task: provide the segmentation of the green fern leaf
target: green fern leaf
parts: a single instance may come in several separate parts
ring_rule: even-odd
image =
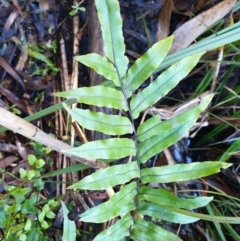
[[[174,127],[168,131],[165,131],[158,135],[155,135],[141,143],[139,146],[139,153],[140,161],[141,163],[145,163],[147,161],[152,157],[159,153],[179,140],[185,136],[189,129],[193,126],[196,121],[196,119],[189,119],[189,120],[182,124],[175,127]]]
[[[141,241],[158,241],[156,240],[163,241],[182,241],[181,239],[174,234],[170,232],[163,229],[155,224],[151,223],[139,218],[137,218],[134,223],[133,229],[132,229],[130,237],[131,239]]]
[[[119,77],[122,78],[125,74],[127,70],[128,64],[128,60],[125,55],[125,46],[122,31],[122,20],[121,18],[119,4],[117,0],[96,0],[95,2],[97,10],[98,17],[101,25],[102,34],[104,42],[104,51],[106,55],[111,62],[115,64],[115,66],[118,71]],[[115,81],[116,85],[120,87],[120,82]]]
[[[88,110],[79,109],[77,108],[71,109],[64,105],[65,108],[68,112],[74,119],[80,123],[80,125],[87,129],[92,130],[98,131],[108,135],[121,135],[133,132],[133,128],[129,119],[126,117],[115,115],[109,115],[99,112],[95,112]]]
[[[120,85],[118,75],[116,70],[112,63],[108,61],[108,59],[95,53],[91,53],[91,54],[84,55],[75,57],[76,60],[87,66],[92,68],[93,69],[99,74],[105,77],[106,79],[111,80],[115,83],[116,87]]]
[[[142,142],[147,139],[158,134],[155,132],[154,134],[151,130],[153,129],[161,123],[161,120],[160,115],[156,115],[148,119],[139,126],[137,130],[137,135],[138,141]],[[145,134],[149,133],[150,131],[150,135],[148,135],[148,138],[145,138]],[[169,128],[168,128],[164,130],[169,130]],[[170,125],[173,126],[173,125],[174,124]]]
[[[135,209],[134,200],[134,198],[137,192],[136,186],[135,182],[129,184],[124,186],[120,191],[113,196],[106,202],[92,208],[80,215],[81,219],[80,220],[84,222],[89,222],[98,223],[105,222],[113,218],[129,213],[130,211]]]
[[[73,148],[74,149],[64,150],[63,152],[72,154],[76,156],[89,158],[100,159],[119,159],[128,156],[134,155],[136,154],[136,150],[134,141],[130,139],[126,138],[109,138],[111,139],[107,139],[89,142],[79,147]]]
[[[88,105],[92,105],[102,107],[112,108],[122,110],[122,109],[126,111],[128,110],[127,104],[121,91],[116,90],[115,88],[100,86],[94,86],[92,87],[84,87],[70,90],[63,92],[59,92],[52,94],[55,96],[63,97],[68,99],[73,98],[77,98],[77,99],[79,103],[83,103]]]
[[[135,62],[131,67],[127,73],[123,80],[123,84],[124,90],[126,93],[127,97],[130,97],[132,92],[139,88],[143,82],[157,69],[159,65],[167,54],[169,49],[170,49],[173,39],[173,37],[171,36],[153,45],[145,54],[135,61]]]
[[[199,197],[192,199],[184,199],[176,197],[176,196],[162,188],[155,189],[150,187],[145,186],[141,186],[139,191],[139,195],[138,196],[139,200],[143,200],[159,205],[166,205],[175,207],[180,208],[189,209],[194,209],[205,206],[214,198],[210,197]]]
[[[86,211],[80,215],[80,220],[84,222],[102,223],[117,217],[121,217],[114,225],[99,234],[93,241],[105,240],[110,241],[114,240],[123,241],[130,235],[130,239],[148,241],[156,240],[171,241],[181,241],[178,237],[150,222],[144,221],[144,216],[181,224],[192,223],[202,218],[213,221],[226,221],[232,223],[240,222],[236,218],[228,219],[199,214],[187,211],[207,205],[213,199],[209,197],[201,197],[193,199],[182,199],[161,188],[155,189],[143,185],[148,182],[165,183],[190,180],[210,175],[230,166],[231,164],[220,162],[209,162],[157,167],[140,169],[139,165],[184,137],[197,120],[201,112],[205,110],[214,95],[206,93],[177,109],[172,118],[163,122],[159,116],[152,117],[139,126],[136,134],[134,120],[144,111],[159,100],[178,84],[180,80],[186,76],[196,64],[202,54],[187,57],[165,71],[153,82],[142,91],[138,89],[156,70],[167,54],[173,40],[173,36],[159,42],[154,45],[127,70],[129,61],[125,55],[125,48],[122,30],[122,22],[118,0],[95,0],[103,38],[105,57],[95,54],[75,57],[75,59],[93,69],[108,81],[101,86],[72,90],[55,94],[67,98],[76,97],[80,103],[95,106],[124,110],[125,112],[114,115],[80,109],[71,109],[65,106],[69,114],[85,129],[102,132],[107,135],[112,135],[112,138],[89,142],[79,147],[64,151],[85,158],[104,159],[108,162],[126,157],[133,156],[134,161],[126,164],[114,165],[105,169],[99,170],[69,187],[70,188],[94,190],[112,189],[115,185],[119,185],[120,190],[107,201]],[[131,134],[129,138],[122,138],[118,136]],[[139,91],[134,97],[133,93],[137,90]]]
[[[64,220],[63,225],[63,233],[62,240],[65,241],[75,241],[76,239],[76,225],[74,221],[69,220],[68,215],[69,212],[66,206],[63,201],[61,201],[61,205],[62,207]]]
[[[141,179],[143,183],[153,182],[162,183],[167,183],[174,182],[191,180],[211,175],[211,174],[219,172],[221,168],[225,169],[231,166],[232,164],[217,162],[211,161],[208,161],[201,163],[181,164],[171,165],[159,167],[147,168],[141,170]]]
[[[157,218],[163,220],[176,223],[183,224],[191,223],[199,220],[200,218],[193,217],[170,210],[164,207],[156,205],[151,203],[141,202],[138,208],[137,213],[139,215],[147,215],[151,217]]]
[[[199,213],[193,212],[190,211],[177,208],[164,205],[162,207],[167,210],[180,214],[186,215],[190,217],[197,218],[209,221],[222,223],[239,224],[240,224],[240,218],[238,217],[231,217],[223,216],[207,215]]]
[[[125,237],[130,235],[129,228],[130,227],[133,225],[133,220],[132,216],[128,213],[123,218],[119,220],[113,225],[100,233],[95,237],[93,241],[118,241]]]
[[[138,135],[138,140],[142,142],[142,141],[146,140],[155,135],[161,134],[164,132],[170,131],[169,134],[172,133],[172,129],[185,123],[187,121],[185,120],[193,119],[197,120],[197,119],[201,112],[203,112],[207,107],[211,101],[214,95],[215,94],[206,94],[204,93],[203,95],[199,96],[199,102],[196,102],[194,107],[193,105],[189,110],[187,110],[182,113],[180,113],[167,121],[161,122],[160,118],[153,117],[148,120],[140,125],[137,131]]]
[[[67,188],[81,189],[96,190],[104,190],[110,187],[117,186],[115,185],[123,184],[128,182],[132,179],[140,176],[140,173],[138,167],[137,162],[130,162],[126,164],[117,165],[100,170],[84,178],[80,181],[76,183]]]
[[[139,116],[140,112],[146,109],[154,104],[167,94],[171,90],[191,71],[198,62],[203,53],[190,56],[177,63],[172,66],[164,72],[154,81],[150,85],[133,97],[130,103],[132,114],[135,119]]]

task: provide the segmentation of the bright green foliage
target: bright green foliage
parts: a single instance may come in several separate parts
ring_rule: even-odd
[[[116,223],[106,230],[102,231],[93,241],[115,241],[120,240],[126,236],[130,236],[129,227],[133,225],[133,220],[132,216],[128,213],[121,219],[116,222]]]
[[[84,87],[77,89],[75,89],[64,92],[55,93],[54,95],[66,98],[69,98],[69,96],[76,97],[79,103],[85,103],[83,104],[93,105],[101,107],[105,106],[105,107],[117,109],[121,110],[122,109],[126,111],[128,110],[128,107],[124,98],[124,96],[122,92],[113,88],[109,87],[99,86],[95,86],[91,87]]]
[[[200,103],[196,103],[196,106],[186,111],[185,111],[166,121],[162,122],[158,116],[155,116],[145,122],[139,126],[138,131],[138,140],[142,142],[142,141],[146,140],[155,135],[161,134],[166,131],[166,132],[170,133],[172,129],[173,129],[182,125],[188,120],[193,119],[193,122],[195,122],[202,111],[207,108],[213,96],[212,94],[206,96],[202,99]]]
[[[120,165],[116,165],[102,170],[97,171],[93,174],[84,178],[80,181],[76,183],[69,187],[70,188],[94,190],[104,190],[109,187],[112,187],[117,185],[126,183],[132,179],[138,177],[140,177],[139,168],[138,170],[137,162],[128,162],[130,163]]]
[[[29,155],[28,156],[28,161],[31,167],[32,166],[35,164],[35,163],[37,159],[36,156],[35,156],[31,154]]]
[[[66,151],[64,152],[69,153],[82,157],[97,158],[101,157],[101,159],[117,159],[132,155],[134,156],[136,154],[136,150],[134,142],[130,139],[124,138],[111,138],[109,139],[91,142],[89,142],[79,147]]]
[[[197,119],[189,119],[182,124],[175,127],[174,127],[168,131],[161,132],[157,132],[157,134],[159,135],[155,135],[141,143],[139,146],[139,150],[140,162],[144,163],[149,159],[161,151],[162,151],[179,140],[186,135],[187,131],[192,127],[196,120]],[[160,133],[162,134],[158,134],[158,133]]]
[[[161,120],[159,116],[153,116],[138,126],[136,119],[148,108],[156,103],[172,89],[192,70],[199,60],[202,54],[197,54],[186,57],[167,69],[152,82],[142,92],[137,89],[154,73],[167,54],[173,40],[172,36],[154,45],[128,69],[128,58],[124,55],[125,49],[122,31],[122,21],[119,10],[118,0],[96,0],[96,5],[104,42],[105,57],[94,54],[75,57],[78,61],[92,68],[107,79],[112,81],[115,88],[100,86],[86,87],[55,94],[69,99],[73,97],[77,98],[80,103],[102,107],[113,108],[120,111],[116,114],[108,114],[64,106],[69,114],[84,128],[94,131],[98,131],[111,136],[103,140],[92,141],[75,148],[64,151],[82,157],[100,159],[107,162],[130,157],[128,164],[115,165],[95,172],[69,187],[76,189],[103,190],[112,187],[117,191],[109,200],[88,210],[80,215],[80,221],[98,223],[105,222],[117,217],[119,218],[116,223],[99,234],[93,241],[106,240],[125,240],[126,236],[134,240],[155,240],[180,241],[181,239],[174,234],[161,228],[158,219],[181,224],[194,222],[202,218],[214,221],[222,222],[223,218],[199,214],[190,210],[205,206],[211,201],[213,197],[203,197],[182,199],[162,188],[153,189],[146,184],[151,183],[166,183],[190,180],[210,175],[230,166],[229,164],[218,162],[208,162],[147,168],[141,168],[141,163],[146,163],[149,159],[175,143],[186,135],[197,120],[199,116],[208,106],[213,98],[213,94],[205,93],[193,102],[189,103],[188,107],[180,109],[167,120]],[[144,215],[152,217],[157,222],[148,222],[143,219]],[[229,218],[228,222],[234,223],[239,222],[238,218]]]
[[[45,161],[41,158],[38,159],[37,157],[31,154],[29,155],[28,156],[28,160],[30,167],[31,165],[31,170],[26,171],[25,169],[21,168],[20,167],[19,172],[21,179],[25,179],[25,178],[29,181],[35,179],[33,178],[37,178],[41,175],[40,173],[42,168],[45,164]],[[42,180],[41,179],[37,179],[34,181],[34,185],[38,190],[42,190],[44,185]]]
[[[157,43],[150,48],[147,52],[134,63],[127,73],[123,80],[123,84],[124,90],[127,94],[127,98],[133,91],[139,88],[140,86],[157,68],[167,54],[169,49],[170,49],[172,43],[173,37],[169,37],[169,38]]]
[[[79,56],[75,57],[76,60],[94,69],[98,74],[102,75],[107,79],[112,80],[118,87],[119,83],[119,82],[116,81],[118,78],[117,72],[115,68],[112,63],[108,61],[108,59],[97,54],[94,53],[83,56]]]
[[[154,104],[167,94],[171,90],[177,85],[179,81],[183,79],[192,69],[196,65],[202,54],[187,57],[179,62],[175,64],[168,69],[164,72],[154,81],[147,87],[143,91],[139,92],[136,96],[133,97],[130,103],[131,110],[135,119],[139,116],[140,112],[146,109]]]
[[[46,63],[48,68],[45,70],[49,70],[55,73],[59,72],[58,71],[58,69],[47,56],[39,52],[35,51],[31,48],[29,46],[28,50],[28,54],[29,56]],[[46,74],[46,71],[41,73],[44,74],[42,75]]]
[[[45,154],[49,153],[49,149],[42,146],[34,142],[36,148],[35,150],[40,156],[28,155],[28,162],[31,170],[26,170],[22,168],[19,169],[20,179],[18,177],[18,181],[22,181],[22,184],[17,187],[13,186],[6,186],[6,194],[1,198],[0,203],[1,208],[0,211],[0,226],[3,230],[4,236],[6,241],[15,240],[29,241],[34,240],[49,240],[45,233],[45,229],[49,228],[53,224],[51,220],[55,219],[54,209],[58,206],[58,202],[54,201],[53,199],[48,201],[46,200],[44,204],[39,204],[40,198],[39,193],[44,187],[44,182],[41,178],[41,174],[44,170],[45,166],[45,161],[41,157]],[[31,184],[35,188],[23,186],[25,183]],[[50,161],[50,157],[49,159],[46,161]]]
[[[52,200],[47,203],[41,208],[40,206],[38,207],[39,196],[39,192],[32,192],[30,196],[31,189],[33,188],[25,187],[20,187],[8,186],[7,190],[11,196],[0,201],[2,208],[0,211],[0,227],[4,229],[4,233],[7,240],[18,240],[15,238],[19,238],[21,240],[38,240],[38,238],[44,239],[45,236],[42,230],[46,229],[50,226],[49,224],[49,220],[54,219],[55,215],[52,209],[58,207],[58,203]],[[26,195],[29,195],[27,200]]]
[[[128,65],[128,59],[125,55],[125,46],[123,38],[122,29],[122,22],[119,5],[117,0],[110,1],[108,0],[96,0],[95,2],[98,14],[98,16],[101,26],[102,34],[104,42],[104,51],[107,57],[115,66],[118,73],[118,77],[121,78],[125,75]],[[120,86],[120,82],[119,79],[113,82],[118,86]]]
[[[161,228],[158,226],[139,218],[137,219],[136,219],[130,236],[133,240],[146,241],[158,240],[165,241],[180,241],[182,240],[172,233],[167,231],[166,230]]]
[[[50,219],[54,219],[56,215],[51,211],[50,206],[51,206],[49,202],[46,204],[45,204],[40,212],[38,212],[38,219],[43,229],[45,229],[49,228],[49,226],[46,220],[44,219],[46,218]]]
[[[69,220],[68,215],[69,212],[64,202],[61,202],[62,207],[63,211],[64,222],[63,225],[63,233],[62,240],[65,241],[75,241],[76,239],[76,226],[74,221]]]
[[[195,218],[199,219],[203,219],[208,221],[224,223],[239,224],[240,220],[240,218],[238,217],[229,217],[223,216],[207,215],[194,212],[188,211],[189,210],[180,209],[175,207],[163,205],[161,206],[166,210],[173,212],[177,214],[180,214]]]
[[[201,163],[181,164],[170,166],[172,165],[166,166],[149,168],[145,168],[140,171],[141,173],[141,179],[143,183],[153,182],[162,183],[167,183],[177,181],[183,181],[195,179],[205,176],[207,176],[220,171],[221,168],[226,168],[231,166],[231,164],[218,162],[213,162],[209,161],[207,162]]]
[[[84,213],[80,215],[82,221],[86,222],[90,222],[99,223],[104,222],[120,215],[123,215],[135,209],[134,198],[134,197],[137,193],[136,184],[137,183],[133,182],[129,184],[124,186],[121,190],[109,199],[108,201],[88,210]]]
[[[78,11],[83,11],[83,13],[86,9],[83,7],[81,7],[81,6],[84,1],[85,0],[81,0],[83,1],[77,2],[76,1],[74,5],[72,5],[72,9],[69,13],[70,16],[72,16],[76,15]]]
[[[66,106],[65,107],[69,114],[85,128],[91,130],[99,131],[109,135],[121,135],[133,132],[133,128],[129,119],[126,117],[115,115],[108,115],[101,112],[95,112],[88,110],[78,109],[76,108],[72,110]]]
[[[164,205],[164,207],[150,203],[145,202],[141,202],[138,208],[137,213],[140,215],[147,215],[158,219],[176,223],[185,224],[194,222],[199,220],[200,218],[191,217],[187,215],[182,214],[166,209]]]
[[[160,188],[156,189],[145,186],[141,186],[139,191],[139,195],[138,197],[140,201],[144,200],[152,203],[157,204],[173,206],[180,208],[190,209],[194,209],[205,206],[214,198],[210,197],[201,197],[190,199],[182,199],[177,197],[164,189]]]

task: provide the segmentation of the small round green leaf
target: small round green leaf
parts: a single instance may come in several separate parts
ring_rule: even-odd
[[[50,228],[49,227],[48,223],[44,220],[41,222],[41,227],[44,229]]]
[[[37,159],[36,162],[36,168],[40,168],[44,166],[45,165],[45,161],[42,159]]]
[[[51,212],[53,211],[49,211],[47,212],[46,213],[46,217],[50,219],[52,219],[56,217],[55,213]]]
[[[35,156],[31,154],[29,155],[28,156],[28,161],[31,167],[32,166],[35,164],[35,163],[37,159],[36,156]]]
[[[41,224],[44,220],[45,216],[45,212],[43,209],[39,215],[38,214],[38,219]]]
[[[25,169],[21,168],[19,170],[20,178],[22,179],[26,178],[27,174],[27,171]]]
[[[28,180],[32,180],[35,176],[36,172],[35,170],[31,170],[27,172],[27,178]]]

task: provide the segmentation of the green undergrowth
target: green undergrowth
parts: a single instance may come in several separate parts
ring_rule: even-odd
[[[51,150],[42,146],[37,143],[31,143],[34,145],[37,155],[28,155],[28,163],[29,169],[20,168],[17,174],[15,175],[9,173],[2,169],[0,174],[4,177],[3,180],[9,175],[13,177],[15,181],[19,183],[17,186],[9,184],[5,185],[5,194],[2,195],[0,201],[0,228],[4,230],[0,236],[0,240],[13,241],[22,241],[39,240],[45,241],[49,240],[45,232],[50,227],[51,227],[56,216],[55,211],[59,206],[59,202],[53,199],[50,199],[42,202],[39,195],[42,190],[43,192],[45,183],[42,179],[42,175],[45,171],[46,161],[41,158],[43,155],[47,155]]]

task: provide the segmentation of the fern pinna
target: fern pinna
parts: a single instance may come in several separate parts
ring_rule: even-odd
[[[211,101],[213,94],[205,93],[194,102],[186,109],[181,111],[170,119],[162,121],[159,115],[155,115],[136,127],[135,121],[139,115],[157,102],[179,83],[193,68],[197,63],[202,54],[197,54],[184,58],[167,69],[143,90],[136,92],[143,83],[159,66],[169,51],[173,40],[173,36],[167,38],[154,45],[128,69],[129,60],[125,55],[125,48],[122,30],[122,20],[120,14],[119,4],[117,0],[96,0],[96,6],[101,27],[106,58],[94,53],[75,57],[79,62],[93,69],[107,80],[112,81],[114,87],[97,86],[80,88],[55,94],[57,96],[68,98],[76,97],[80,103],[102,107],[112,108],[119,111],[119,115],[113,115],[76,108],[72,109],[65,107],[68,113],[84,128],[110,135],[108,139],[93,141],[84,144],[79,147],[65,151],[81,157],[99,159],[103,161],[116,160],[129,157],[129,161],[124,164],[113,165],[99,170],[68,187],[80,190],[111,190],[112,194],[108,201],[90,209],[80,215],[80,220],[84,222],[101,223],[118,217],[118,221],[113,225],[96,236],[94,241],[102,240],[107,241],[132,239],[137,240],[175,240],[182,240],[174,234],[162,228],[155,223],[144,219],[146,215],[155,219],[182,224],[194,222],[201,218],[222,222],[221,218],[204,215],[189,211],[207,205],[213,197],[202,197],[183,199],[177,197],[170,192],[162,188],[152,188],[148,183],[166,183],[191,180],[219,172],[221,168],[227,168],[230,164],[217,162],[210,162],[186,164],[180,164],[158,167],[140,168],[140,164],[146,163],[149,159],[184,137],[197,120],[201,112],[205,110]],[[229,222],[236,223],[237,219],[232,218]],[[129,133],[131,138],[121,137]],[[113,188],[118,191],[114,193]]]

